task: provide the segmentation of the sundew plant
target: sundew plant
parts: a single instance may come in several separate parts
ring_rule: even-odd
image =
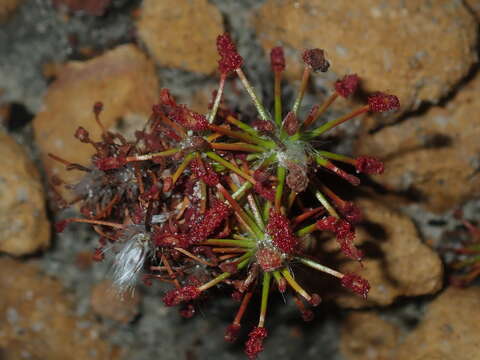
[[[242,69],[243,61],[228,33],[217,37],[219,82],[206,115],[200,114],[175,101],[167,89],[163,89],[146,125],[137,131],[133,141],[128,141],[120,134],[106,130],[101,121],[102,103],[94,104],[93,113],[103,133],[100,140],[91,139],[87,130],[80,127],[74,135],[79,141],[96,149],[90,164],[74,164],[54,154],[50,155],[73,171],[81,171],[84,175],[78,183],[66,185],[80,205],[81,217],[69,218],[56,224],[60,232],[70,222],[89,223],[100,237],[98,248],[93,251],[95,260],[112,257],[114,285],[119,293],[131,291],[140,279],[151,285],[154,280],[169,283],[172,289],[164,294],[163,303],[167,306],[180,306],[180,313],[186,317],[194,316],[196,303],[211,289],[220,285],[230,286],[232,298],[240,304],[225,333],[225,340],[234,342],[242,330],[242,320],[252,298],[259,295],[258,322],[249,331],[244,350],[249,359],[255,359],[262,350],[267,333],[267,312],[270,295],[291,293],[305,321],[313,318],[311,307],[321,303],[320,295],[304,287],[295,277],[292,264],[304,266],[319,276],[336,277],[342,286],[366,298],[370,287],[368,281],[353,273],[342,273],[316,260],[309,250],[318,233],[327,232],[334,234],[339,248],[345,257],[362,262],[362,251],[355,246],[355,225],[362,220],[360,210],[350,201],[343,199],[323,181],[324,173],[332,173],[340,177],[339,186],[359,186],[360,180],[355,173],[380,174],[384,168],[380,160],[369,156],[351,157],[330,152],[316,145],[328,131],[349,120],[369,112],[387,112],[399,109],[398,97],[380,92],[369,95],[366,105],[336,119],[321,122],[325,113],[336,100],[351,96],[359,85],[359,76],[350,74],[335,82],[331,93],[323,104],[315,105],[303,119],[299,112],[310,77],[315,73],[328,71],[329,65],[322,49],[307,49],[303,53],[304,68],[298,93],[291,109],[283,109],[281,95],[282,74],[285,68],[283,49],[278,47],[271,50],[271,65],[274,76],[273,92],[274,108],[266,110]],[[225,83],[236,75],[258,112],[255,117],[236,112],[223,99]],[[61,179],[55,178],[54,183],[61,186]]]

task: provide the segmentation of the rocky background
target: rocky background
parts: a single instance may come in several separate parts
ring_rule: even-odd
[[[49,175],[54,174],[73,182],[76,176],[46,156],[50,151],[74,162],[86,163],[91,155],[89,147],[74,140],[73,133],[80,124],[89,130],[92,138],[100,136],[90,109],[100,99],[105,105],[102,122],[129,135],[145,121],[161,87],[169,87],[176,97],[202,113],[216,84],[216,35],[230,31],[246,61],[245,71],[267,103],[271,100],[271,76],[266,54],[272,46],[283,45],[289,58],[285,94],[289,100],[299,84],[301,69],[299,55],[304,48],[319,47],[325,49],[332,66],[329,73],[314,78],[304,106],[324,99],[333,80],[349,72],[362,77],[362,93],[381,90],[399,95],[402,106],[400,113],[381,117],[367,117],[338,128],[338,146],[343,153],[376,155],[386,161],[386,173],[368,180],[356,197],[367,219],[358,231],[358,241],[367,252],[362,273],[373,284],[368,302],[345,293],[335,294],[324,283],[318,291],[326,301],[316,309],[316,320],[304,324],[289,299],[276,298],[267,319],[270,335],[260,358],[265,359],[400,360],[479,359],[480,339],[480,289],[478,281],[463,289],[452,287],[445,246],[453,246],[469,235],[455,214],[462,209],[464,218],[480,223],[480,76],[478,68],[480,0],[360,0],[356,1],[290,0],[51,0],[0,0],[0,266],[0,359],[130,359],[135,360],[168,359],[245,359],[241,343],[232,346],[223,342],[223,332],[233,316],[236,307],[222,292],[200,307],[195,319],[183,320],[174,309],[166,309],[161,302],[162,286],[140,287],[134,295],[121,301],[109,292],[108,263],[92,264],[91,255],[96,239],[86,226],[71,226],[64,234],[56,235],[51,225],[61,216],[50,203]],[[252,111],[245,94],[230,90],[235,106]],[[331,112],[344,112],[355,103],[344,103]],[[336,248],[326,241],[323,253],[334,252]],[[342,270],[359,265],[342,261]]]

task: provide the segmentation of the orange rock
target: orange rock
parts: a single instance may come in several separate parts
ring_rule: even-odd
[[[475,15],[477,19],[477,21],[480,20],[480,1],[478,0],[465,0],[466,5],[472,10]]]
[[[2,104],[4,105],[0,105],[0,124],[4,125],[2,126],[7,126],[10,116],[11,109],[11,105],[9,104]],[[2,92],[0,89],[0,94],[1,96]]]
[[[133,320],[139,314],[139,306],[141,299],[137,291],[134,293],[128,292],[124,294],[118,294],[113,286],[112,281],[104,281],[99,283],[93,288],[91,296],[91,304],[94,312],[104,317],[126,324]]]
[[[366,256],[362,262],[363,268],[355,261],[345,261],[340,267],[341,272],[355,272],[368,280],[371,286],[367,301],[354,294],[343,292],[336,297],[337,303],[343,307],[362,308],[367,306],[390,305],[398,296],[416,296],[434,293],[441,288],[443,277],[443,267],[439,256],[431,249],[423,244],[412,221],[407,217],[376,200],[368,199],[359,199],[356,203],[362,211],[365,220],[364,224],[357,227],[357,238],[356,243],[366,250]],[[336,249],[338,245],[329,245]]]
[[[186,104],[190,109],[199,113],[204,114],[208,112],[208,106],[212,99],[212,95],[213,91],[217,89],[217,84],[209,84],[196,91],[194,91],[192,95],[187,98],[183,96],[183,97],[178,96],[178,102]]]
[[[39,173],[21,146],[5,133],[0,131],[0,172],[0,251],[16,256],[30,254],[45,248],[50,244],[50,225],[46,215],[45,199]]]
[[[24,0],[2,0],[0,3],[0,22],[7,20],[8,18],[17,8],[23,1]]]
[[[7,258],[0,258],[0,320],[2,327],[0,334],[0,346],[2,359],[21,359],[25,358],[36,359],[62,360],[119,359],[122,351],[117,347],[106,343],[100,338],[101,328],[92,314],[80,317],[75,315],[71,298],[65,294],[65,290],[59,282],[42,274],[38,267],[31,264],[27,264]]]
[[[395,360],[401,360],[405,359],[416,360],[478,360],[480,345],[480,324],[478,320],[478,310],[480,306],[480,288],[473,286],[467,289],[450,288],[445,291],[428,306],[424,317],[416,329],[408,335],[403,343],[399,348]]]
[[[340,346],[340,350],[347,360],[393,360],[398,342],[399,330],[396,326],[384,320],[379,316],[373,312],[356,312],[349,315],[344,323],[341,331]]]
[[[433,107],[425,115],[409,118],[399,124],[385,128],[369,136],[367,129],[359,138],[357,146],[357,154],[371,154],[379,157],[385,161],[385,173],[379,176],[375,176],[375,180],[392,190],[416,193],[432,211],[442,212],[452,208],[467,200],[480,194],[480,144],[478,140],[480,136],[480,101],[477,96],[480,89],[480,76],[477,76],[444,107]]]
[[[205,74],[213,73],[217,68],[216,36],[224,32],[220,11],[213,5],[209,4],[207,0],[178,0],[174,3],[154,0],[144,0],[142,4],[141,13],[137,24],[139,36],[155,59],[160,65],[179,68]]]
[[[121,128],[121,132],[131,139],[134,130],[141,128],[147,120],[153,104],[157,101],[158,87],[154,65],[142,52],[132,45],[122,45],[96,58],[83,62],[69,62],[48,89],[43,110],[38,113],[33,122],[35,137],[41,151],[42,159],[49,175],[58,175],[68,183],[76,182],[82,174],[78,171],[66,171],[64,166],[48,157],[47,153],[53,153],[71,162],[88,165],[94,151],[90,145],[80,143],[73,135],[80,125],[89,131],[91,139],[96,140],[100,138],[101,131],[95,121],[92,110],[95,102],[100,101],[105,105],[100,119],[106,128]],[[69,194],[63,192],[67,199]]]
[[[260,8],[254,20],[256,30],[265,49],[269,51],[273,47],[280,44],[297,51],[317,47],[324,49],[331,64],[330,70],[339,77],[349,73],[357,73],[362,79],[362,87],[368,91],[386,91],[396,94],[400,99],[403,111],[414,109],[423,101],[436,102],[447,94],[456,83],[465,76],[477,58],[476,51],[477,26],[473,17],[461,3],[453,3],[449,0],[440,0],[433,2],[426,0],[411,0],[380,3],[375,0],[361,0],[353,2],[346,0],[331,2],[320,0],[288,0],[284,1],[268,0]],[[290,59],[287,63],[287,69],[293,70],[296,79],[301,71],[296,64],[299,64],[300,53],[296,53],[296,59]]]

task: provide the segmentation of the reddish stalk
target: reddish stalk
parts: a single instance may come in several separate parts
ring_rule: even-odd
[[[182,248],[175,247],[174,249],[179,252],[192,259],[204,265],[211,266],[215,266],[215,264],[213,264],[202,259],[186,250]]]
[[[233,324],[238,325],[240,325],[242,317],[243,317],[245,312],[252,297],[253,293],[251,292],[247,292],[244,296],[242,300],[241,304],[234,319]]]
[[[126,226],[125,225],[111,222],[107,221],[88,219],[80,218],[70,218],[64,221],[71,222],[84,223],[88,223],[94,225],[108,226],[113,228],[122,229]]]
[[[239,168],[231,163],[227,161],[215,153],[211,151],[209,151],[205,154],[213,160],[217,161],[218,162],[222,165],[231,170],[253,184],[257,183],[256,182],[251,176],[247,174]]]
[[[146,154],[142,155],[129,156],[126,158],[126,162],[133,162],[149,160],[153,160],[154,158],[161,157],[166,157],[174,155],[180,151],[182,150],[178,148],[174,148],[172,149],[171,149],[159,152]]]
[[[48,153],[47,155],[54,160],[61,163],[67,167],[69,169],[74,169],[87,172],[91,172],[91,169],[85,167],[79,164],[73,163],[70,162],[58,156],[51,153]]]
[[[236,200],[234,200],[225,188],[221,184],[217,184],[217,188],[220,192],[225,198],[238,216],[250,230],[251,234],[255,236],[261,236],[262,233],[254,221],[250,217],[241,207]]]
[[[244,143],[210,143],[210,145],[213,149],[220,150],[229,150],[233,151],[250,152],[256,153],[266,151],[262,147],[250,144]]]
[[[161,257],[161,261],[164,265],[167,270],[167,272],[172,280],[176,288],[179,289],[181,288],[180,284],[176,277],[176,276],[171,267],[169,263],[164,254],[162,254]]]
[[[261,145],[265,145],[265,140],[259,138],[247,133],[243,132],[236,131],[225,128],[225,127],[212,124],[209,124],[209,129],[229,137],[231,138],[238,139],[251,144]]]
[[[293,228],[294,228],[304,221],[311,217],[320,213],[324,212],[324,209],[321,207],[317,207],[317,208],[307,211],[298,216],[294,218],[291,224]]]
[[[308,85],[308,81],[311,73],[311,69],[309,66],[305,66],[302,76],[301,84],[300,88],[299,93],[294,103],[292,110],[295,115],[298,115],[298,111],[301,105],[306,89]]]
[[[321,126],[315,129],[310,132],[310,138],[314,138],[319,136],[331,129],[349,120],[369,111],[370,109],[369,105],[365,105],[356,110],[337,119],[332,120]]]
[[[334,102],[337,98],[338,97],[338,93],[336,92],[332,94],[331,94],[328,99],[324,102],[312,116],[309,116],[301,126],[301,129],[304,130],[313,123],[324,114],[327,110]]]
[[[248,249],[246,248],[239,248],[229,247],[227,248],[214,248],[211,250],[215,253],[242,253],[248,251]]]

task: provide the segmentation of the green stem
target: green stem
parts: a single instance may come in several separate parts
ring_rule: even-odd
[[[306,89],[310,75],[311,71],[310,67],[306,66],[303,71],[302,80],[299,93],[297,97],[293,106],[292,110],[296,116],[298,115],[298,111],[301,105]]]
[[[277,181],[278,181],[276,189],[275,198],[275,208],[278,212],[280,209],[280,207],[282,199],[285,180],[286,174],[286,170],[283,166],[278,166],[277,169]]]
[[[198,287],[198,290],[202,292],[216,285],[231,276],[232,274],[228,272],[224,272],[216,277],[210,281]],[[252,257],[252,253],[251,251],[246,253],[237,259],[238,263],[237,268],[239,270],[246,266],[250,260],[251,255]]]
[[[274,76],[274,111],[275,121],[278,127],[280,128],[282,124],[282,110],[281,89],[281,84],[282,72],[278,71],[275,71]]]
[[[325,197],[320,191],[316,191],[315,194],[316,197],[319,201],[325,208],[331,216],[338,218],[339,218],[339,216],[335,209],[333,207],[328,201]]]
[[[247,161],[251,161],[256,160],[262,157],[264,155],[262,154],[251,154],[247,155]]]
[[[268,158],[264,158],[262,162],[261,162],[257,168],[257,170],[262,170],[268,168],[271,164],[275,162],[276,158],[276,153],[272,153]]]
[[[248,238],[244,236],[237,234],[233,234],[232,237],[236,240],[252,241],[255,242],[255,240],[253,239]]]
[[[250,262],[253,252],[250,251],[250,252],[245,253],[243,256],[238,259],[239,262],[237,266],[237,270],[241,270],[243,268]]]
[[[271,275],[269,272],[265,272],[263,276],[262,291],[261,302],[260,315],[259,320],[258,327],[264,327],[265,320],[267,309],[269,293],[270,293],[270,289]]]
[[[172,178],[172,185],[175,184],[178,179],[183,172],[186,168],[190,162],[196,155],[196,153],[194,152],[189,154],[184,158],[184,159],[173,175]]]
[[[207,204],[207,186],[205,182],[201,179],[200,180],[200,201],[201,207],[200,205],[201,213],[204,214],[205,213]],[[200,155],[197,156],[200,158]]]
[[[340,279],[344,277],[342,273],[320,264],[312,260],[305,258],[300,257],[296,257],[296,259],[305,265],[322,272],[327,273],[331,275]]]
[[[252,186],[252,183],[250,182],[245,182],[232,194],[232,198],[236,200],[238,200],[243,197]]]
[[[231,246],[236,246],[248,248],[251,248],[256,246],[254,241],[248,240],[223,239],[219,239],[213,238],[212,239],[208,239],[203,242],[210,245]]]
[[[247,174],[239,168],[223,158],[212,151],[207,151],[206,154],[207,156],[221,164],[246,180],[252,183],[253,185],[256,182],[251,176]]]
[[[232,197],[228,192],[221,184],[217,184],[217,188],[220,192],[225,198],[232,207],[236,214],[240,219],[244,221],[245,225],[247,225],[252,235],[257,238],[263,238],[263,232],[259,228],[255,222],[241,207],[236,200],[232,198]]]
[[[317,230],[316,223],[309,225],[296,231],[295,234],[299,237],[301,237],[313,232],[313,231]]]
[[[161,152],[145,154],[142,155],[130,156],[126,158],[126,161],[129,162],[141,161],[150,160],[157,157],[165,157],[173,155],[182,150],[178,148],[174,148],[172,149],[166,150]]]
[[[266,150],[262,147],[256,145],[244,143],[210,143],[211,148],[219,150],[226,150],[241,151],[246,152],[261,153],[265,151]]]
[[[251,195],[253,194],[249,194],[247,197],[247,199],[248,201],[253,214],[258,226],[264,229],[265,226],[257,204],[255,198]]]
[[[249,125],[237,119],[230,115],[226,117],[227,122],[228,122],[236,126],[242,130],[243,130],[253,136],[260,138],[259,132]]]
[[[251,98],[260,116],[261,120],[268,121],[270,121],[270,118],[268,114],[261,103],[258,97],[255,93],[253,88],[246,77],[242,70],[239,67],[236,71],[236,72],[242,83],[247,92]]]
[[[311,296],[297,283],[291,274],[288,268],[285,268],[281,270],[282,274],[286,280],[287,282],[294,290],[308,301],[312,300],[311,299]]]
[[[323,157],[326,158],[333,160],[339,161],[350,164],[355,165],[356,161],[355,159],[348,156],[343,155],[325,151],[318,151],[318,154]]]
[[[287,209],[289,210],[292,206],[294,201],[295,201],[297,194],[296,192],[292,191],[291,191],[288,197],[287,202]]]
[[[211,130],[230,137],[241,140],[245,142],[262,146],[267,149],[272,148],[273,146],[271,141],[264,140],[257,136],[255,136],[246,132],[234,131],[221,126],[216,125],[212,124],[209,124],[209,129]]]
[[[210,124],[214,121],[223,93],[226,78],[226,74],[221,74],[218,91],[217,92],[212,109],[208,116],[208,121]]]
[[[216,277],[210,281],[198,287],[198,290],[202,291],[202,292],[214,286],[231,276],[231,273],[227,272],[224,272]]]
[[[279,284],[282,282],[283,278],[281,274],[278,270],[277,270],[273,272],[273,275],[278,285]]]
[[[268,222],[270,211],[272,204],[270,201],[266,201],[263,209],[263,213],[262,215],[265,222]]]

